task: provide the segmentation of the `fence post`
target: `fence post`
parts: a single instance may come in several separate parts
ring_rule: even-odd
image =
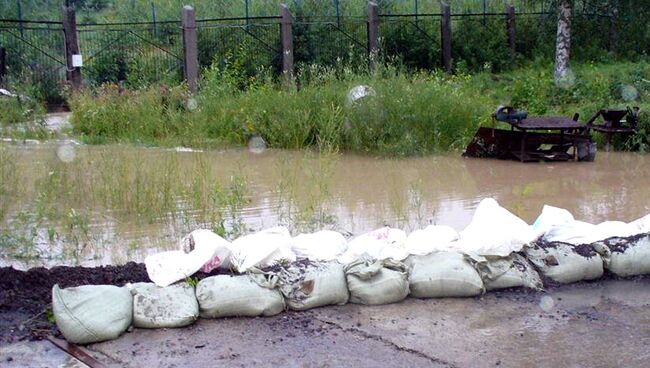
[[[516,52],[516,36],[515,13],[515,7],[511,5],[506,5],[506,20],[508,40],[508,45],[511,51],[511,55],[514,56]]]
[[[619,37],[618,28],[618,9],[614,8],[613,7],[610,17],[609,39],[608,45],[609,50],[612,54],[616,54],[618,50]]]
[[[293,38],[292,27],[293,29],[293,18],[286,4],[280,4],[281,27],[280,28],[281,33],[282,55],[282,74],[287,84],[292,82],[293,65],[294,61]]]
[[[182,8],[182,33],[184,61],[184,75],[188,85],[189,91],[193,94],[197,93],[198,89],[198,51],[195,12],[192,6],[186,5]]]
[[[82,86],[82,82],[81,69],[78,67],[73,67],[73,55],[79,55],[79,48],[77,36],[77,30],[76,17],[74,9],[72,6],[63,5],[62,11],[63,13],[63,23],[62,21],[65,43],[67,74],[67,80],[70,81],[74,90],[79,90]]]
[[[6,50],[5,48],[0,46],[0,86],[4,86],[4,80],[6,73]]]
[[[378,44],[379,34],[379,22],[378,7],[376,3],[372,1],[368,3],[368,53],[371,60],[375,60],[378,54],[379,50]]]
[[[447,73],[452,73],[452,56],[451,54],[452,50],[451,46],[452,41],[451,34],[452,31],[451,26],[451,13],[450,6],[444,2],[441,2],[441,10],[442,16],[441,21],[442,63],[444,68]]]

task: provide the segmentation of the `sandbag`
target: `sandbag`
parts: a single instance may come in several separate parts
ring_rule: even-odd
[[[517,252],[521,250],[523,246],[535,240],[537,236],[534,230],[525,222],[501,206],[493,198],[488,198],[481,201],[476,210],[470,224],[461,232],[459,241],[451,244],[454,248],[463,253],[470,253],[482,255],[491,255],[508,256],[513,252]]]
[[[152,283],[139,283],[132,285],[131,291],[133,295],[133,326],[140,328],[171,328],[187,326],[193,323],[199,317],[199,307],[196,298],[194,288],[185,282],[184,282],[165,287],[159,287]]]
[[[258,278],[247,275],[236,276],[224,275],[219,275],[202,279],[196,286],[196,297],[199,304],[200,316],[204,318],[213,318],[247,316],[271,316],[281,313],[285,308],[285,303],[282,294],[276,289],[274,280],[265,280],[262,275]]]
[[[559,283],[570,283],[585,280],[591,280],[599,278],[604,274],[603,263],[601,258],[590,245],[586,244],[580,245],[573,245],[568,243],[556,242],[547,242],[543,240],[539,240],[525,248],[525,254],[528,260],[545,276]]]
[[[274,265],[279,262],[294,262],[296,259],[296,255],[291,249],[291,236],[287,228],[282,226],[278,226],[260,231],[260,232],[240,237],[231,243],[231,263],[233,268],[238,272],[243,273],[254,267],[266,267]]]
[[[424,256],[412,256],[408,258],[406,262],[410,271],[409,283],[411,296],[418,298],[466,297],[473,296],[481,294],[484,290],[483,283],[478,273],[470,263],[466,260],[464,255],[456,252],[437,252],[432,254]]]
[[[557,226],[569,224],[575,221],[574,217],[568,210],[547,205],[544,205],[541,213],[532,225],[532,228],[535,232],[537,237],[545,235],[548,231]]]
[[[291,240],[291,250],[299,257],[307,258],[313,261],[329,261],[334,260],[347,250],[347,241],[343,235],[335,231],[327,230],[323,230],[315,233],[307,234],[299,234]]]
[[[69,342],[77,344],[86,344],[115,339],[131,325],[133,312],[133,301],[130,291],[125,287],[119,287],[107,285],[90,285],[61,289],[58,285],[54,285],[52,291],[52,300],[53,312],[58,328]]]
[[[406,298],[409,293],[409,289],[408,274],[406,270],[406,266],[402,263],[391,260],[374,260],[364,257],[351,263],[345,267],[345,271],[351,303],[370,305],[379,305],[392,303],[400,301]]]
[[[350,264],[361,259],[376,259],[378,260],[391,259],[398,262],[404,260],[408,255],[405,246],[407,236],[403,230],[388,227],[384,227],[361,235],[353,239],[349,243],[345,253],[338,257],[338,261],[343,264]]]
[[[517,253],[514,253],[507,257],[495,256],[485,256],[469,255],[469,258],[478,272],[482,279],[486,290],[494,290],[518,287],[525,287],[538,290],[543,289],[543,283],[539,275],[534,268],[524,257]]]
[[[290,309],[299,311],[329,305],[342,305],[348,302],[349,294],[343,265],[335,262],[322,263],[305,261],[299,261],[284,267],[276,267],[270,271],[265,271],[266,274],[277,278],[277,286],[285,298],[285,302]]]
[[[601,255],[606,269],[615,274],[623,277],[647,274],[650,274],[650,233],[627,237],[616,237],[592,244],[593,248]]]
[[[647,215],[632,222],[631,221],[630,225],[637,229],[639,234],[646,233],[650,233],[650,214]]]
[[[201,247],[206,244],[215,248],[215,253],[213,257],[201,267],[200,272],[208,273],[217,268],[226,269],[230,269],[230,259],[232,253],[230,249],[231,245],[229,242],[210,230],[204,229],[198,229],[193,231],[181,240],[181,248],[185,253],[189,253],[197,247]]]
[[[459,236],[458,232],[449,226],[434,225],[430,225],[423,229],[417,230],[408,235],[405,243],[405,247],[408,254],[413,255],[426,255],[434,252],[435,251],[445,251],[450,249],[450,244],[458,240]]]

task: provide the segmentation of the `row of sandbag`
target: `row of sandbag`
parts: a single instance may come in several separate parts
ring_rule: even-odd
[[[404,262],[363,258],[346,265],[335,262],[313,262],[302,260],[280,267],[274,267],[265,270],[255,269],[244,275],[221,275],[208,277],[198,282],[196,289],[184,281],[162,288],[152,283],[139,283],[125,287],[107,286],[83,286],[65,289],[53,287],[53,308],[58,327],[70,342],[84,344],[116,338],[131,325],[141,328],[183,327],[193,323],[198,317],[211,318],[242,316],[272,316],[286,309],[303,310],[329,305],[339,305],[347,302],[370,305],[379,305],[397,302],[410,295],[417,298],[463,297],[478,295],[487,290],[517,287],[542,288],[542,281],[536,269],[544,276],[560,283],[566,283],[600,278],[605,269],[620,276],[630,276],[650,273],[650,233],[626,238],[613,238],[587,245],[577,245],[539,240],[524,248],[522,253],[514,252],[507,256],[481,256],[442,251],[423,256],[410,256]]]
[[[240,237],[229,242],[208,230],[196,230],[183,239],[181,249],[150,255],[144,260],[150,279],[159,286],[166,286],[192,275],[199,270],[208,273],[215,268],[229,269],[243,273],[253,268],[268,267],[280,262],[292,262],[301,257],[316,261],[337,261],[345,265],[364,257],[402,261],[411,255],[425,255],[437,251],[452,251],[483,256],[506,256],[514,252],[521,252],[524,246],[540,238],[550,242],[563,242],[575,245],[587,244],[613,237],[625,237],[650,232],[650,215],[630,223],[610,221],[595,225],[575,220],[568,211],[545,205],[541,214],[532,226],[528,224],[498,204],[494,199],[489,198],[481,201],[476,210],[471,222],[461,233],[448,226],[432,225],[407,235],[403,230],[385,227],[358,236],[348,241],[340,233],[325,230],[310,234],[301,234],[293,238],[286,227],[276,227]]]

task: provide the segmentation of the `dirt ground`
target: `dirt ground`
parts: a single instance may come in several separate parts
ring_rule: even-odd
[[[207,366],[373,367],[377,365],[443,367],[535,366],[540,367],[645,367],[650,366],[650,277],[641,277],[627,280],[608,279],[553,288],[544,293],[515,290],[488,293],[480,297],[418,300],[410,298],[400,303],[381,306],[349,305],[314,309],[304,312],[289,312],[267,318],[235,318],[199,321],[189,328],[152,330],[134,329],[116,340],[87,346],[86,351],[108,367],[160,366],[165,367]],[[121,268],[78,269],[56,268],[49,271],[37,269],[22,273],[9,269],[0,269],[2,340],[0,348],[0,364],[4,367],[82,367],[82,363],[64,353],[48,341],[37,339],[58,332],[47,320],[46,313],[37,315],[44,302],[47,307],[53,274],[66,281],[58,283],[67,286],[85,283],[103,283],[120,284],[126,281],[142,281],[147,278],[143,266],[134,263]],[[25,302],[18,309],[17,304],[21,297]],[[31,291],[17,292],[29,285]]]

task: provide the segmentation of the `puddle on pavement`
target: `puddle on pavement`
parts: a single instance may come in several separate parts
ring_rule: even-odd
[[[294,232],[320,228],[331,228],[351,234],[358,234],[386,225],[412,230],[432,223],[448,225],[460,230],[468,224],[477,205],[484,197],[494,197],[504,206],[531,224],[545,204],[567,208],[579,219],[595,223],[607,220],[631,221],[650,212],[650,157],[631,153],[599,153],[595,163],[522,164],[517,162],[460,158],[457,154],[401,159],[380,158],[346,154],[322,154],[294,151],[264,150],[261,154],[242,149],[203,152],[181,149],[138,148],[130,146],[85,146],[64,142],[39,144],[0,143],[0,264],[23,268],[41,265],[70,264],[91,265],[142,261],[146,255],[164,249],[176,249],[180,237],[198,227],[217,228],[231,236],[280,224],[289,225]]]

